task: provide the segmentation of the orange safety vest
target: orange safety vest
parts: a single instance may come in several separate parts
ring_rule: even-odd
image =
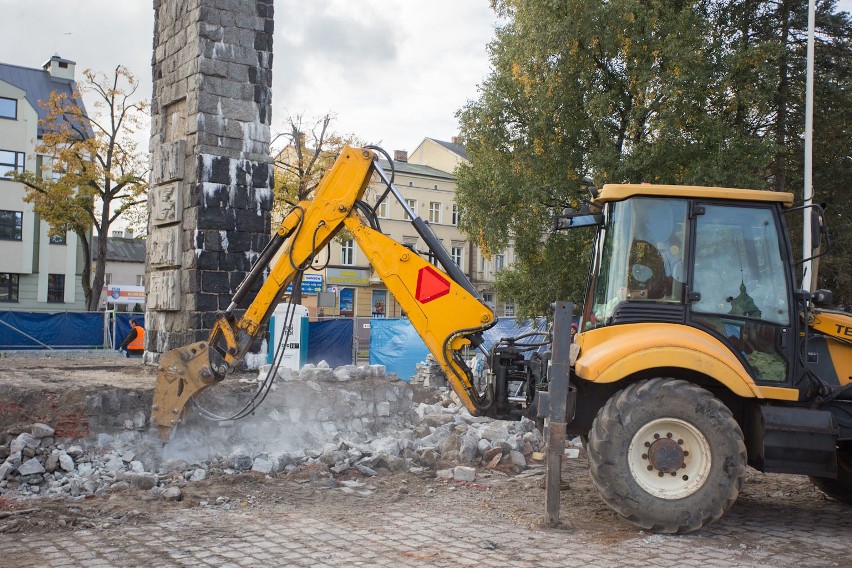
[[[135,338],[128,344],[127,349],[128,351],[135,350],[139,351],[144,350],[144,339],[145,331],[142,327],[137,325],[134,328],[137,334]]]

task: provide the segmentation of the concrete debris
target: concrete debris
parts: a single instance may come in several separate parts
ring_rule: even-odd
[[[35,423],[32,427],[31,433],[34,437],[39,439],[47,437],[52,437],[54,434],[54,429],[47,425],[42,423]]]
[[[466,481],[471,482],[475,481],[476,477],[476,469],[472,467],[462,466],[456,466],[452,471],[453,478],[457,481]]]
[[[0,433],[0,497],[23,498],[64,496],[75,499],[117,491],[144,491],[149,499],[181,500],[181,486],[220,476],[257,472],[266,475],[296,475],[299,482],[315,483],[320,488],[369,496],[374,489],[357,480],[403,471],[463,482],[476,481],[478,468],[520,473],[541,457],[545,442],[533,422],[525,418],[513,423],[472,416],[445,389],[436,391],[442,400],[434,404],[414,403],[414,387],[379,366],[345,366],[331,369],[324,362],[298,371],[282,370],[266,402],[247,419],[234,422],[207,422],[193,412],[164,448],[153,429],[143,429],[147,417],[136,413],[131,424],[120,423],[87,439],[54,439],[55,431],[49,424],[35,423],[26,432]],[[109,396],[97,402],[104,410],[114,405]],[[428,385],[435,381],[422,377],[421,382]]]

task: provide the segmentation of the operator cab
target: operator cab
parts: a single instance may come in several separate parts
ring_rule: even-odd
[[[619,324],[656,322],[686,325],[702,329],[727,345],[759,383],[780,386],[791,383],[795,350],[793,283],[789,247],[781,211],[792,204],[792,194],[749,190],[676,186],[630,185],[606,185],[595,202],[601,209],[602,217],[594,247],[588,291],[581,323],[582,332]]]

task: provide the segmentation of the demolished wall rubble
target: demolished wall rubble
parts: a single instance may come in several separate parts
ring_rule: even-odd
[[[74,498],[130,490],[144,491],[150,497],[171,500],[181,499],[180,485],[219,476],[249,474],[273,476],[290,474],[308,468],[328,480],[328,487],[351,491],[356,479],[395,472],[419,473],[463,481],[476,480],[477,468],[506,467],[519,473],[543,447],[543,437],[531,420],[508,422],[473,416],[452,400],[448,392],[429,391],[433,403],[415,402],[415,387],[387,373],[383,366],[346,366],[333,369],[322,363],[294,371],[280,371],[272,392],[252,416],[237,422],[209,422],[192,413],[164,448],[146,422],[130,419],[119,422],[124,428],[98,432],[84,438],[56,439],[51,425],[34,423],[25,432],[4,433],[0,445],[0,496],[9,497],[64,496]],[[226,390],[210,389],[202,405],[235,405]],[[243,379],[242,388],[249,393],[266,374],[263,368],[257,380]]]

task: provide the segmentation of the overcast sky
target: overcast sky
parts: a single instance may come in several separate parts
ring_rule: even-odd
[[[386,150],[403,149],[412,151],[424,136],[448,140],[458,132],[455,113],[467,100],[477,98],[477,87],[490,71],[485,47],[494,35],[495,18],[487,0],[358,0],[276,0],[273,85],[273,135],[281,131],[287,114],[321,115],[330,111],[337,115],[336,132],[353,133],[368,143],[381,143]],[[149,98],[153,17],[152,0],[0,0],[0,61],[36,68],[55,53],[77,62],[78,70],[89,68],[109,73],[118,63],[127,67],[141,80],[140,92]],[[839,0],[840,9],[852,10],[852,0]]]
[[[325,1],[275,0],[275,27],[273,81],[273,134],[282,131],[286,115],[299,113],[311,117],[331,112],[337,116],[335,131],[355,134],[367,143],[381,143],[387,150],[402,149],[412,151],[424,136],[448,140],[457,133],[456,111],[469,99],[477,97],[477,87],[489,72],[486,44],[493,38],[495,18],[487,0],[394,0]],[[126,66],[140,79],[140,93],[151,96],[150,68],[153,24],[152,0],[0,0],[0,62],[39,68],[54,52],[77,63],[78,76],[85,67],[109,73],[118,64]]]

